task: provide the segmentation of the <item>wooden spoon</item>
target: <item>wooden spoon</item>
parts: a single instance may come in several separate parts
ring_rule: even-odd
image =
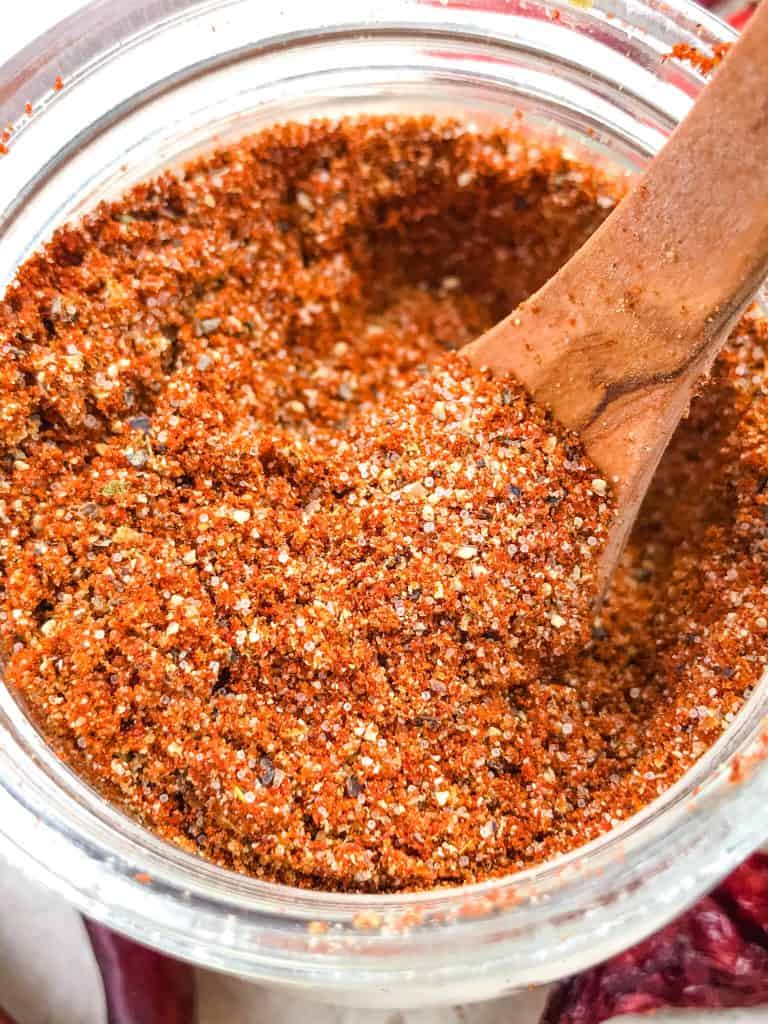
[[[504,320],[462,350],[474,365],[514,374],[567,427],[579,432],[593,461],[612,484],[619,511],[601,565],[602,583],[609,579],[656,466],[701,377],[708,372],[719,349],[768,272],[768,0],[764,1],[686,119],[679,125],[637,185],[595,233],[555,276]]]

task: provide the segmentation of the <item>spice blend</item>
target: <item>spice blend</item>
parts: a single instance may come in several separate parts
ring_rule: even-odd
[[[612,518],[611,492],[578,443],[532,403],[520,385],[472,370],[456,352],[547,279],[601,222],[624,191],[620,180],[513,129],[480,129],[424,118],[361,119],[278,126],[143,186],[68,228],[23,266],[0,307],[0,651],[7,678],[58,753],[104,793],[162,836],[225,866],[286,883],[336,890],[385,891],[473,881],[540,862],[598,836],[669,787],[725,729],[763,670],[768,594],[764,321],[744,319],[665,457],[599,622],[588,621],[597,561]]]

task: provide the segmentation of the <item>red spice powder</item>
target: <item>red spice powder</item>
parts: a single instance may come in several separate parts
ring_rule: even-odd
[[[451,352],[486,328],[547,278],[604,218],[623,192],[620,181],[514,130],[477,130],[429,119],[365,119],[276,127],[144,186],[68,228],[22,267],[0,308],[0,646],[8,680],[57,751],[100,790],[161,836],[226,866],[282,882],[328,889],[386,891],[471,881],[538,863],[598,836],[663,792],[726,729],[763,670],[768,614],[765,507],[764,321],[744,319],[663,462],[600,620],[590,625],[583,612],[594,594],[594,566],[612,516],[610,494],[575,437],[561,430],[512,380],[491,380]]]

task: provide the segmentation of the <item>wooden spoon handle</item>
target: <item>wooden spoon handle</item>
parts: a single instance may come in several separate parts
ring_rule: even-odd
[[[614,483],[629,526],[660,456],[700,376],[704,373],[768,270],[768,4],[766,0],[705,91],[636,187],[574,257],[534,296],[464,351],[475,364],[514,372],[541,402],[550,406],[564,425],[579,430],[594,461]]]

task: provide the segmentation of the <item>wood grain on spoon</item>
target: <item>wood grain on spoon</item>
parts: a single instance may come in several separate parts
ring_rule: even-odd
[[[612,484],[620,506],[617,522],[602,564],[603,581],[611,574],[652,475],[700,377],[709,371],[712,361],[768,271],[768,4],[766,0],[693,108],[628,197],[560,271],[509,316],[463,350],[473,364],[512,373],[566,426],[579,431],[594,462]]]

